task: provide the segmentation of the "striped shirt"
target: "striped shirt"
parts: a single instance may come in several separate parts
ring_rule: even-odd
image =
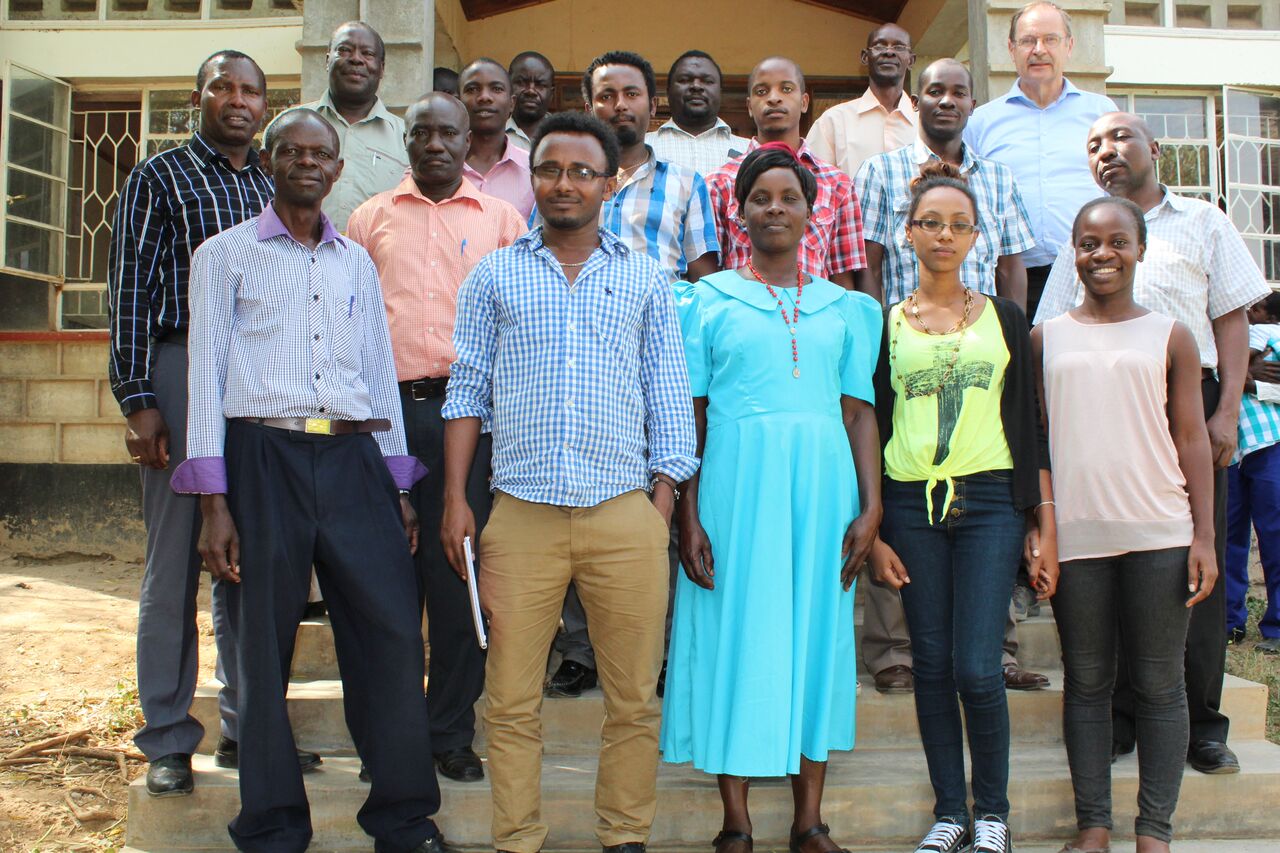
[[[926,162],[941,159],[918,137],[913,144],[867,159],[859,170],[855,184],[863,215],[864,239],[884,246],[883,275],[885,305],[902,301],[918,285],[919,261],[905,235],[912,194],[910,184]],[[969,145],[962,145],[961,172],[978,201],[978,231],[976,243],[965,259],[961,271],[962,281],[984,294],[995,294],[995,270],[998,257],[1019,254],[1035,245],[1026,211],[1010,170],[1001,163],[975,156]]]
[[[679,165],[697,172],[704,177],[718,169],[731,159],[745,153],[749,140],[734,134],[728,124],[718,117],[716,123],[712,128],[696,135],[689,133],[671,119],[646,136],[646,142],[653,150],[658,159]]]
[[[803,139],[797,155],[817,178],[817,198],[799,249],[799,263],[807,274],[829,279],[836,275],[866,267],[860,210],[852,179],[838,168],[815,157]],[[721,249],[721,268],[738,269],[745,265],[750,256],[750,240],[744,227],[739,223],[734,185],[743,157],[730,161],[707,178],[716,220],[717,235]],[[760,146],[753,137],[744,156]]]
[[[523,217],[507,202],[482,193],[464,177],[454,195],[437,203],[425,197],[410,176],[394,189],[377,195],[359,207],[349,220],[348,237],[365,248],[377,266],[388,320],[398,380],[447,377],[454,355],[452,340],[458,289],[471,269],[488,253],[509,244],[526,230]]]
[[[654,473],[663,473],[682,483],[697,470],[692,402],[681,335],[668,276],[653,259],[632,249],[610,232],[600,228],[600,242],[570,287],[557,260],[543,242],[542,228],[537,228],[482,259],[465,281],[459,294],[454,343],[457,352],[442,413],[445,419],[473,417],[493,423],[492,488],[528,501],[564,506],[590,507],[628,491],[647,488]]]
[[[514,143],[508,137],[503,156],[483,176],[468,163],[464,161],[462,173],[481,192],[500,199],[512,205],[526,221],[531,214],[535,204],[530,172],[528,152]]]
[[[226,419],[242,417],[279,418],[302,417],[360,421],[375,418],[391,420],[392,430],[374,434],[397,485],[407,490],[426,470],[408,454],[389,338],[376,269],[364,248],[341,237],[326,216],[322,238],[315,250],[296,242],[270,205],[261,214],[209,240],[195,252],[192,271],[187,459],[174,473],[171,486],[179,493],[226,493],[225,443]]]
[[[1233,462],[1237,462],[1250,453],[1280,443],[1280,403],[1265,398],[1272,397],[1277,386],[1257,382],[1257,394],[1243,394],[1238,429],[1238,448]],[[1280,362],[1280,324],[1252,324],[1249,330],[1249,348],[1261,352],[1268,352],[1264,359],[1273,362]]]
[[[1138,304],[1188,325],[1197,342],[1203,368],[1216,368],[1218,359],[1212,320],[1256,302],[1270,293],[1270,288],[1235,227],[1217,207],[1201,200],[1181,196],[1166,189],[1163,200],[1145,214],[1149,236],[1143,262],[1137,265],[1134,280],[1134,299]],[[1036,324],[1069,311],[1083,301],[1084,290],[1076,273],[1074,247],[1068,242],[1060,251],[1047,280],[1035,318]]]
[[[112,390],[124,414],[158,406],[150,378],[151,339],[186,330],[189,324],[188,281],[192,254],[206,239],[261,212],[273,197],[274,185],[259,166],[258,152],[250,150],[244,169],[237,170],[197,132],[188,144],[156,154],[134,168],[121,192],[109,245],[108,297],[110,342],[108,370]]]

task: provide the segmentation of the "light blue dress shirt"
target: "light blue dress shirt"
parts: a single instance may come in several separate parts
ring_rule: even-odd
[[[1088,131],[1100,115],[1119,109],[1109,97],[1079,90],[1064,77],[1062,92],[1055,102],[1042,109],[1021,91],[1017,80],[1006,94],[993,99],[976,110],[965,128],[964,140],[976,154],[1006,164],[1012,171],[1030,218],[1037,244],[1022,255],[1026,267],[1052,265],[1060,246],[1068,242],[1074,217],[1084,203],[1103,194],[1090,171],[1086,147]]]

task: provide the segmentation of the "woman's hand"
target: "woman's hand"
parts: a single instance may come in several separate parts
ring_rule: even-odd
[[[696,513],[688,512],[682,514],[679,532],[679,550],[681,562],[687,577],[697,586],[710,590],[714,590],[714,563],[711,544],[705,530],[698,519]]]
[[[1059,575],[1059,564],[1057,555],[1056,530],[1033,525],[1028,529],[1024,541],[1024,559],[1028,568],[1028,576],[1039,601],[1047,600],[1055,594]]]
[[[843,538],[841,556],[843,561],[840,579],[844,590],[848,591],[866,562],[873,543],[876,538],[882,514],[863,512],[851,522]]]
[[[1185,604],[1189,608],[1207,598],[1215,586],[1218,576],[1217,560],[1212,539],[1193,539],[1188,556],[1188,590],[1192,595]]]
[[[872,544],[869,557],[874,580],[879,583],[896,590],[902,589],[910,580],[906,567],[893,549],[877,537]]]

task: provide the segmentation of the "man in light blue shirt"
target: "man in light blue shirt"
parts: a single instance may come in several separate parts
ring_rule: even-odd
[[[1007,48],[1019,74],[1009,92],[976,109],[965,130],[964,141],[977,154],[1005,164],[1011,169],[1030,216],[1037,244],[1022,255],[1027,271],[1027,317],[1032,318],[1058,249],[1069,240],[1072,222],[1081,205],[1102,193],[1092,178],[1083,144],[1092,125],[1102,114],[1118,109],[1107,96],[1081,91],[1064,77],[1064,67],[1074,48],[1070,15],[1052,2],[1033,2],[1012,15]]]

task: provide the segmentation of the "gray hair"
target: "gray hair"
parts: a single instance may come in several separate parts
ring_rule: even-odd
[[[1009,39],[1010,44],[1015,41],[1017,24],[1025,13],[1037,7],[1048,7],[1057,11],[1061,16],[1065,30],[1065,35],[1068,39],[1073,37],[1071,16],[1066,10],[1051,0],[1034,0],[1017,10],[1010,20]]]

